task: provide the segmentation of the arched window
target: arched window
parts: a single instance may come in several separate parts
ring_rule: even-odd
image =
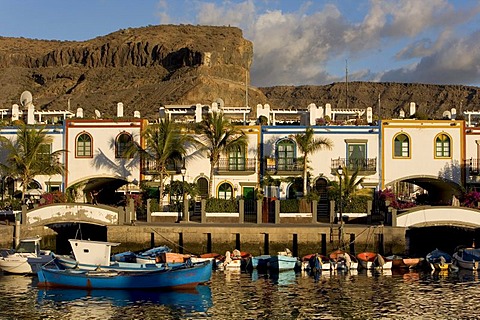
[[[291,170],[294,164],[295,160],[295,143],[291,140],[285,139],[278,142],[277,147],[277,170],[282,171]]]
[[[199,195],[203,198],[207,198],[209,189],[208,181],[206,178],[202,177],[201,177],[196,181],[199,193]]]
[[[450,137],[446,134],[444,133],[440,133],[442,134],[437,135],[435,139],[435,157],[440,158],[449,158],[451,155],[451,151],[450,153],[451,147],[451,141]]]
[[[89,158],[93,156],[93,149],[92,138],[90,134],[86,133],[82,133],[77,136],[76,143],[76,152],[75,156],[78,157],[82,157]]]
[[[401,134],[396,135],[394,139],[394,157],[397,158],[409,158],[410,156],[410,141],[409,137],[405,134],[401,133]]]
[[[218,198],[221,199],[232,199],[233,195],[233,186],[226,182],[221,184],[220,185],[218,189]]]
[[[132,143],[133,140],[131,135],[128,133],[124,132],[119,135],[118,136],[116,140],[115,147],[115,157],[118,158],[126,158],[125,153],[128,149]]]

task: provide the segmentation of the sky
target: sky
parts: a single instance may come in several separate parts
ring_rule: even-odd
[[[105,35],[122,29],[164,24],[178,24],[235,26],[242,29],[244,37],[253,43],[254,58],[251,70],[251,84],[258,87],[285,85],[320,85],[346,81],[363,81],[444,84],[480,86],[480,1],[472,0],[255,0],[26,0],[0,0],[0,36],[37,39],[82,41]]]

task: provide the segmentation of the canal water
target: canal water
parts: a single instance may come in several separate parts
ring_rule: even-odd
[[[130,291],[126,290],[94,290],[90,291],[65,289],[45,290],[36,288],[37,277],[0,274],[0,319],[159,319],[375,319],[480,319],[480,283],[478,274],[461,270],[455,274],[421,273],[408,271],[376,273],[361,271],[352,273],[324,274],[317,280],[303,273],[285,272],[278,274],[264,274],[229,271],[215,271],[210,283],[201,286],[191,292]]]

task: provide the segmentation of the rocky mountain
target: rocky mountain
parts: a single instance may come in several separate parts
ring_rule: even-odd
[[[455,107],[459,110],[480,109],[478,97],[480,88],[473,87],[412,84],[355,82],[347,84],[337,83],[321,86],[312,86],[255,88],[249,84],[247,91],[245,83],[250,83],[249,74],[254,49],[252,43],[244,38],[240,29],[232,27],[193,26],[188,25],[164,25],[126,29],[85,41],[58,41],[0,37],[0,108],[10,108],[13,103],[19,104],[20,94],[27,89],[33,93],[35,108],[52,110],[69,109],[74,112],[79,107],[83,108],[86,117],[93,117],[96,109],[105,117],[115,117],[117,101],[124,104],[125,115],[132,115],[136,109],[145,117],[152,119],[157,118],[159,106],[200,103],[210,104],[220,98],[224,100],[226,106],[239,107],[247,103],[251,106],[268,103],[275,108],[304,108],[311,103],[322,105],[329,103],[335,108],[364,108],[370,106],[383,118],[397,114],[401,107],[407,110],[410,101],[417,102],[419,112],[438,119],[444,111]],[[244,96],[248,91],[248,99]]]

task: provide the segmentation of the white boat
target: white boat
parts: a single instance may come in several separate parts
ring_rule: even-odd
[[[41,250],[40,245],[41,237],[34,237],[20,240],[20,242],[16,249],[12,252],[3,252],[0,261],[0,269],[7,273],[20,274],[28,274],[37,273],[41,266],[49,262],[53,259],[53,254],[48,250]]]
[[[463,269],[469,270],[476,271],[480,270],[480,249],[474,248],[458,248],[452,257],[455,264],[459,267]]]
[[[239,270],[241,269],[242,261],[241,252],[237,249],[235,249],[231,254],[230,251],[226,251],[225,255],[225,259],[224,259],[222,264],[219,267],[220,270]]]
[[[168,264],[168,267],[185,265],[184,261],[177,263],[173,262],[169,263],[155,263],[155,261],[148,263],[125,262],[117,261],[111,261],[111,247],[120,245],[118,243],[86,240],[68,239],[71,245],[73,256],[57,255],[55,257],[55,262],[64,268],[69,269],[89,270],[90,271],[99,269],[121,271],[148,271],[148,272],[160,269],[165,269]]]

